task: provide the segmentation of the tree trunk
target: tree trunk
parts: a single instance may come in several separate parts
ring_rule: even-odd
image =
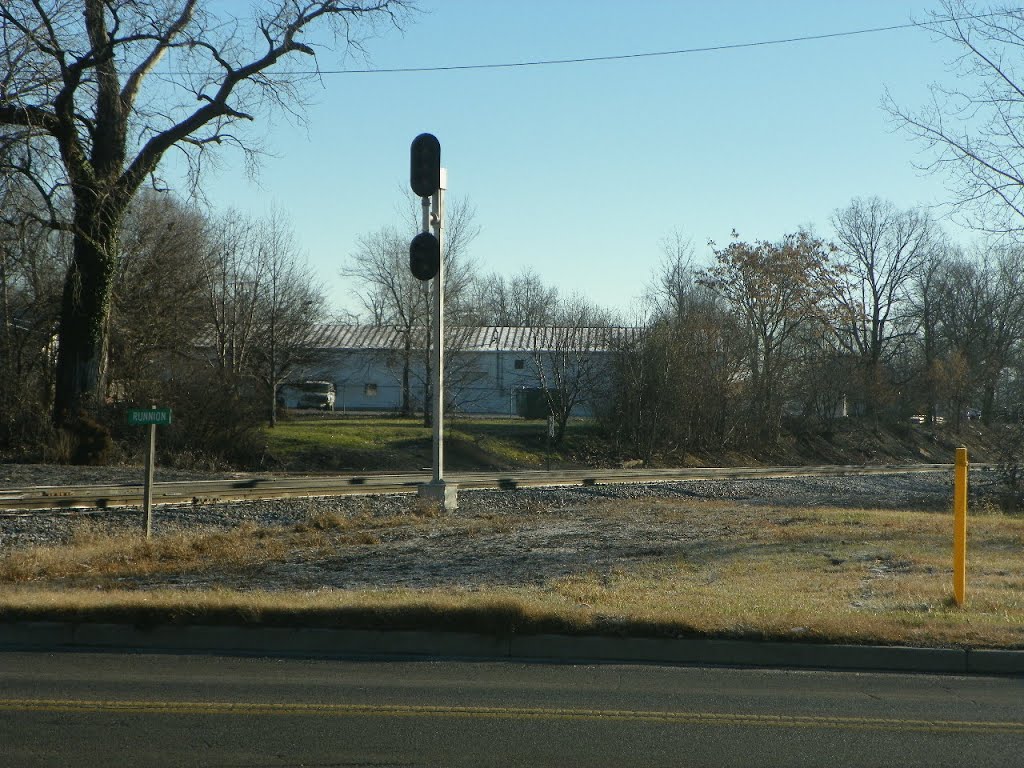
[[[82,412],[96,414],[103,402],[106,383],[111,291],[117,256],[117,241],[120,211],[100,210],[76,201],[75,230],[73,246],[73,259],[64,282],[59,334],[53,419],[56,425],[68,425]]]
[[[556,421],[556,429],[553,441],[554,447],[560,447],[564,440],[566,434],[569,415],[568,411],[558,414]]]
[[[406,417],[411,416],[412,412],[411,395],[411,379],[410,375],[412,355],[411,341],[410,337],[406,335],[403,351],[401,393],[401,416]]]
[[[429,369],[428,371],[428,377],[424,384],[424,392],[423,419],[422,426],[430,429],[433,425],[433,383],[429,376]]]
[[[272,314],[270,324],[269,376],[270,402],[269,425],[271,429],[277,426],[277,400],[276,396],[278,383],[278,378],[276,354],[276,342],[275,335],[276,317]]]
[[[423,416],[423,426],[430,429],[433,425],[433,408],[434,396],[433,392],[434,378],[431,351],[429,341],[425,346],[426,351],[424,357],[424,393]]]
[[[938,397],[936,378],[934,371],[934,361],[935,355],[933,330],[931,320],[931,313],[927,305],[923,312],[922,318],[924,349],[924,368],[927,384],[926,392],[927,400],[926,415],[930,424],[936,414]]]
[[[983,390],[983,394],[981,407],[983,423],[988,427],[992,423],[994,414],[995,396],[995,384],[990,382],[985,384]]]
[[[878,426],[877,419],[879,408],[878,409],[879,395],[879,385],[878,368],[875,359],[869,355],[864,361],[864,400],[865,416],[871,418],[875,418],[875,426]]]

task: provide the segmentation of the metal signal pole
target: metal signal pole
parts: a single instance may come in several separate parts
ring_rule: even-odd
[[[440,187],[432,197],[433,214],[432,219],[434,234],[437,239],[441,253],[437,274],[433,282],[433,321],[432,344],[432,363],[434,370],[432,399],[433,429],[433,444],[432,448],[433,468],[432,483],[443,484],[444,373],[444,279],[445,271],[443,250],[444,196],[446,188],[447,170],[442,168],[440,174]]]
[[[433,474],[431,482],[419,486],[418,495],[439,504],[446,510],[457,509],[457,485],[446,483],[444,479],[444,263],[443,256],[444,198],[447,182],[447,170],[441,167],[441,148],[436,136],[424,132],[414,139],[410,148],[410,187],[422,200],[422,231],[414,237],[410,245],[410,271],[420,281],[433,280],[433,307],[431,348],[432,382],[432,421],[433,425],[432,456]]]

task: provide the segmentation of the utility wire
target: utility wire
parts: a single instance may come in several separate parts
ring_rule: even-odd
[[[614,61],[682,55],[762,47],[871,34],[923,27],[928,27],[946,23],[981,19],[1021,12],[1024,8],[1017,8],[1011,10],[943,19],[929,22],[909,22],[903,24],[777,39],[672,50],[586,57],[535,60],[522,62],[491,63],[441,66],[323,70],[307,73],[324,75],[418,73],[516,68]]]
[[[585,57],[531,60],[527,61],[437,66],[352,69],[335,69],[292,71],[291,75],[318,75],[394,74],[506,69],[641,59],[744,49],[849,37],[916,28],[927,28],[943,24],[1015,14],[1024,11],[1024,6],[1002,11],[948,18],[924,22],[915,22],[853,30],[757,41],[671,50]],[[187,75],[196,73],[174,71],[163,73],[170,75]]]

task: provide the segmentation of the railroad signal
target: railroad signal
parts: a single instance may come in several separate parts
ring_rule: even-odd
[[[441,167],[441,149],[439,141],[435,136],[429,133],[424,133],[417,136],[411,144],[410,183],[413,192],[420,197],[429,197],[436,193],[440,187]]]
[[[423,282],[433,279],[438,273],[440,266],[440,244],[436,236],[428,232],[421,232],[413,238],[410,245],[409,256],[410,270],[415,277]]]
[[[422,214],[422,231],[410,242],[409,255],[410,272],[421,281],[432,281],[432,311],[433,321],[430,357],[433,370],[432,403],[433,438],[432,442],[433,466],[432,482],[420,485],[418,492],[421,497],[442,505],[445,510],[457,509],[457,485],[445,482],[443,475],[444,349],[444,268],[441,254],[444,224],[444,198],[447,185],[446,172],[441,166],[441,144],[433,134],[421,133],[412,141],[410,149],[410,185],[414,193],[421,198]]]

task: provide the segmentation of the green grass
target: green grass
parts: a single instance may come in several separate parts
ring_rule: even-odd
[[[431,464],[431,429],[422,426],[422,417],[405,418],[347,413],[291,413],[274,428],[262,430],[270,462],[287,471],[331,472],[416,471]],[[952,462],[956,445],[969,445],[972,462],[993,461],[1001,432],[972,425],[960,433],[935,433],[904,429],[900,437],[864,421],[850,420],[828,436],[788,436],[764,450],[729,448],[671,452],[653,457],[651,466],[747,466],[763,462],[771,464],[830,464]],[[548,450],[545,421],[449,415],[446,419],[446,466],[453,470],[504,470],[545,468],[550,460],[552,469],[621,466],[623,460],[636,460],[638,456],[620,455],[615,444],[593,419],[571,419],[563,443]]]
[[[430,464],[432,429],[423,426],[420,418],[318,415],[283,419],[276,428],[264,430],[268,452],[284,469],[319,469],[329,471],[418,470]],[[547,462],[546,424],[541,421],[455,417],[446,420],[446,465],[454,470],[540,468]],[[573,420],[569,424],[564,443],[550,452],[553,466],[589,463],[600,453],[599,427],[591,421]]]
[[[379,451],[397,443],[430,438],[430,431],[412,420],[378,418],[372,419],[290,420],[280,422],[276,428],[266,430],[270,448],[286,457],[311,447],[356,451]]]

